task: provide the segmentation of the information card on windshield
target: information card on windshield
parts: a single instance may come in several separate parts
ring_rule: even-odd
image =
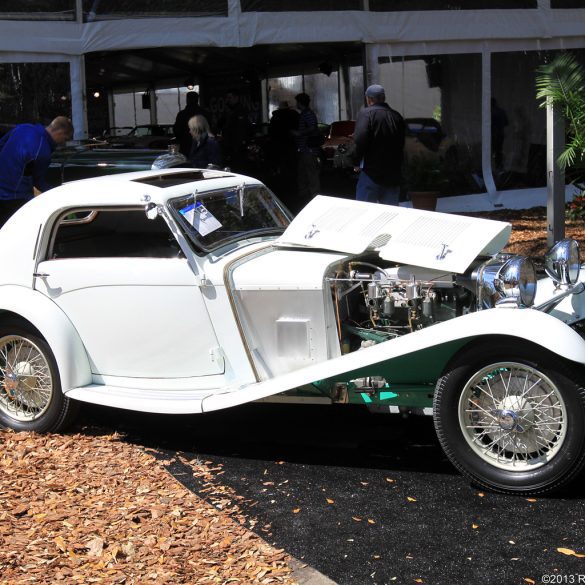
[[[208,211],[206,207],[199,201],[194,204],[189,205],[179,210],[179,211],[201,236],[204,236],[222,227],[222,225],[212,213]]]

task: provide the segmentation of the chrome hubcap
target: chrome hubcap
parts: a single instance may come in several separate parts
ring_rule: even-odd
[[[514,430],[518,430],[518,415],[516,412],[509,410],[503,410],[499,411],[496,411],[497,415],[497,419],[498,423],[503,430],[508,431]]]

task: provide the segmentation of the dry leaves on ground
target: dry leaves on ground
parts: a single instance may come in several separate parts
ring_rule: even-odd
[[[285,551],[275,549],[237,522],[238,518],[220,511],[190,492],[170,476],[153,456],[113,435],[101,436],[86,434],[64,435],[41,435],[0,431],[0,572],[3,584],[108,583],[198,584],[227,583],[263,584],[293,584]]]
[[[537,207],[532,209],[520,210],[502,210],[469,214],[468,215],[512,223],[512,233],[508,244],[504,250],[506,253],[526,255],[541,263],[544,255],[548,249],[547,242],[547,230],[546,207]],[[565,221],[565,237],[577,239],[582,248],[585,243],[585,221]]]

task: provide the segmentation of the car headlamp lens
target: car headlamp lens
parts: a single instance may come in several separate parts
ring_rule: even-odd
[[[536,285],[537,279],[534,264],[528,258],[522,257],[517,257],[509,260],[505,263],[500,272],[496,281],[496,286],[502,295],[507,298],[513,298],[517,300],[519,304],[528,307],[532,306],[536,293]]]
[[[499,256],[487,262],[480,268],[477,279],[478,283],[478,293],[480,308],[490,308],[504,304],[514,303],[520,306],[529,307],[533,305],[536,293],[536,271],[533,263],[526,257]]]
[[[565,239],[556,243],[545,256],[545,270],[548,276],[558,284],[563,285],[573,285],[578,281],[580,270],[580,255],[578,241],[571,239]]]

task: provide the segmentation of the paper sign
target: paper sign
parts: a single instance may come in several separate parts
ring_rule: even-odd
[[[180,212],[185,218],[196,230],[202,237],[222,227],[222,225],[212,213],[208,211],[206,207],[199,201],[194,204],[192,204],[180,210]]]

